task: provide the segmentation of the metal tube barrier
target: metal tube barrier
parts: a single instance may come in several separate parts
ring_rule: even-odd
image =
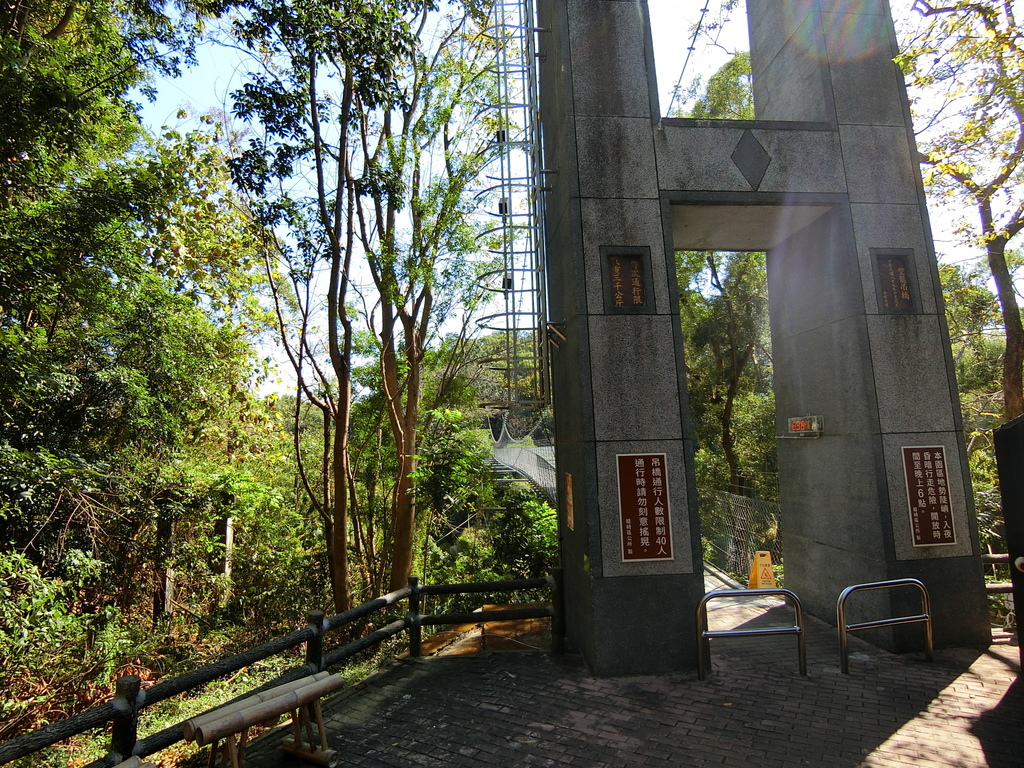
[[[851,586],[843,590],[837,601],[837,627],[839,634],[839,640],[841,660],[841,672],[849,675],[848,644],[848,633],[852,631],[913,623],[925,623],[925,659],[929,662],[933,660],[933,638],[929,595],[925,585],[917,579],[906,578]],[[918,615],[899,617],[852,624],[846,624],[846,600],[855,592],[868,590],[900,587],[903,586],[916,586],[921,593],[922,613]]]
[[[777,634],[796,634],[798,643],[799,671],[802,676],[807,676],[806,649],[806,636],[802,605],[798,596],[790,590],[777,588],[770,589],[718,590],[706,593],[697,607],[697,632],[698,678],[702,681],[706,679],[706,661],[710,662],[710,639],[714,638]],[[791,626],[780,626],[740,630],[736,629],[708,631],[707,604],[714,599],[726,597],[740,597],[742,596],[781,596],[791,601],[795,614],[795,624]]]

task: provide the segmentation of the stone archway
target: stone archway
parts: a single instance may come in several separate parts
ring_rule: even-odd
[[[541,109],[551,189],[545,200],[550,317],[564,338],[552,359],[569,636],[598,674],[642,674],[690,668],[695,662],[693,609],[703,592],[699,530],[673,256],[675,248],[767,249],[779,433],[785,432],[784,416],[822,415],[825,427],[820,439],[779,440],[780,475],[788,582],[812,613],[829,619],[841,588],[856,583],[911,576],[925,581],[933,595],[936,638],[940,646],[986,642],[988,633],[985,598],[957,399],[938,280],[902,80],[893,62],[896,44],[884,0],[748,0],[757,121],[661,119],[645,0],[545,0],[540,3]],[[878,617],[912,613],[900,594],[870,593]],[[875,641],[899,649],[902,635],[880,631]],[[932,511],[940,515],[937,538],[930,527]],[[915,460],[922,485],[912,485]]]

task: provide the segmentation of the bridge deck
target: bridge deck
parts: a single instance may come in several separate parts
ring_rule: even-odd
[[[324,708],[332,748],[339,750],[344,766],[654,766],[902,766],[1020,767],[1024,762],[1024,683],[1016,681],[1018,648],[1002,643],[983,649],[940,650],[930,665],[917,654],[898,656],[851,638],[851,675],[840,675],[835,630],[814,618],[808,620],[808,677],[798,675],[794,638],[738,638],[712,642],[713,673],[705,684],[697,681],[695,672],[652,677],[593,679],[577,656],[551,657],[541,653],[488,653],[404,660],[330,699]],[[712,629],[755,622],[766,607],[782,624],[791,621],[791,611],[769,605],[727,605],[711,610]],[[245,764],[250,768],[289,768],[300,765],[279,753],[280,729],[251,743]]]

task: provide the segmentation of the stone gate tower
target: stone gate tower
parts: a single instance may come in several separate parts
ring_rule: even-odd
[[[828,619],[844,586],[903,577],[920,578],[931,590],[937,645],[962,645],[988,642],[986,605],[957,396],[938,279],[903,80],[894,64],[895,40],[886,0],[748,0],[756,121],[664,119],[659,111],[646,0],[539,0],[542,118],[548,186],[546,219],[550,313],[559,346],[553,353],[558,468],[569,638],[599,675],[656,673],[695,666],[694,609],[704,590],[690,424],[673,257],[675,249],[767,250],[786,580],[812,614]],[[877,591],[863,595],[874,619],[917,613],[915,594]],[[788,417],[821,416],[820,437],[790,437]],[[872,638],[897,650],[908,645],[913,627]]]

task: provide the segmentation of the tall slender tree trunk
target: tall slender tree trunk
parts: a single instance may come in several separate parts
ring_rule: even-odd
[[[729,471],[729,492],[738,495],[745,495],[743,478],[740,471],[740,464],[736,448],[735,438],[732,425],[732,415],[734,408],[735,394],[731,385],[727,396],[721,421],[722,433],[722,448]]]
[[[417,466],[415,439],[415,427],[410,432],[405,434],[401,450],[403,455],[399,461],[400,471],[394,500],[394,551],[389,586],[392,591],[405,586],[412,568],[412,558],[415,528],[415,491],[413,479]]]
[[[333,554],[331,572],[332,595],[336,612],[341,613],[351,608],[348,548],[349,534],[349,475],[350,463],[349,446],[352,397],[351,364],[353,331],[346,307],[354,232],[354,202],[347,154],[342,151],[335,162],[340,183],[332,204],[328,207],[324,171],[325,158],[320,141],[319,113],[315,95],[316,69],[314,62],[310,70],[310,107],[314,125],[318,191],[321,221],[330,238],[331,266],[327,300],[328,348],[337,388],[336,399],[331,414],[334,430],[331,451],[331,484],[332,491],[330,548]],[[344,146],[352,100],[352,75],[350,71],[346,77],[342,100],[342,146]],[[341,239],[342,231],[345,235],[344,244]]]
[[[1007,240],[1004,236],[994,234],[994,226],[990,202],[984,199],[979,205],[984,232],[987,238],[986,248],[989,268],[996,286],[1005,333],[1005,349],[1003,357],[1002,382],[1005,419],[1009,421],[1024,415],[1024,331],[1012,277],[1005,255]]]
[[[404,387],[399,387],[395,346],[397,325],[393,320],[384,326],[386,335],[383,355],[385,390],[392,429],[398,454],[399,471],[393,504],[393,520],[394,542],[389,587],[393,591],[405,585],[412,568],[416,508],[414,479],[417,466],[417,427],[421,388],[422,346],[420,342],[420,331],[410,317],[403,315],[404,336],[403,343],[403,357],[407,368]]]
[[[165,509],[159,511],[157,518],[156,534],[157,566],[157,582],[154,589],[152,615],[153,627],[156,628],[161,620],[173,616],[176,581],[176,574],[172,564],[176,545],[174,513]]]
[[[340,614],[351,607],[349,583],[348,537],[349,517],[348,471],[349,456],[348,445],[350,392],[347,390],[338,394],[338,408],[335,415],[335,423],[331,471],[333,488],[331,546],[333,553],[333,562],[331,570],[331,584],[335,611]]]

